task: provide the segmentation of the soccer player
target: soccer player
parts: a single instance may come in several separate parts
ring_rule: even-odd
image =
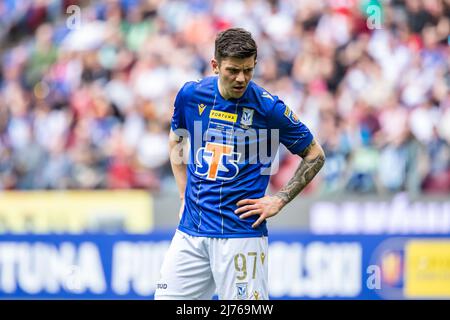
[[[161,275],[155,294],[155,299],[211,299],[216,289],[219,299],[268,299],[268,247],[266,219],[274,216],[303,190],[323,166],[325,159],[323,150],[313,137],[309,130],[279,98],[270,94],[251,80],[257,60],[257,46],[250,32],[240,28],[231,28],[218,34],[215,41],[215,54],[210,63],[216,76],[184,84],[176,97],[170,135],[171,163],[182,203],[179,224],[161,268]],[[291,152],[297,154],[303,159],[290,181],[274,196],[264,195],[270,178],[269,171],[280,142]],[[187,163],[181,159],[187,155]]]

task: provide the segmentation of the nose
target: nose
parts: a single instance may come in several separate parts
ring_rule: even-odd
[[[240,71],[236,78],[236,82],[243,83],[245,82],[245,76],[243,71]]]

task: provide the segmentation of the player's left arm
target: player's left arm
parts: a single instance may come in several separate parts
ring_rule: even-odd
[[[321,146],[313,139],[309,146],[299,153],[299,156],[303,158],[294,175],[287,184],[277,193],[273,196],[268,196],[258,199],[246,199],[242,200],[237,203],[238,209],[234,212],[237,214],[241,214],[239,218],[243,219],[255,214],[259,214],[259,217],[252,226],[254,229],[266,219],[276,215],[282,208],[299,194],[309,183],[313,179],[323,166],[325,161],[325,155]]]

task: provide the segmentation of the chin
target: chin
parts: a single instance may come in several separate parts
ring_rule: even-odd
[[[231,94],[232,98],[239,98],[243,96],[245,92],[245,90],[241,91],[243,92],[236,92],[232,91]]]

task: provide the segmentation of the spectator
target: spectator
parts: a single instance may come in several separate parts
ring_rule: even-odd
[[[167,135],[175,92],[184,82],[208,75],[212,38],[217,31],[233,26],[241,26],[251,30],[260,47],[255,76],[271,93],[285,97],[285,101],[312,130],[318,132],[328,160],[321,174],[306,192],[379,192],[407,190],[411,192],[449,192],[450,166],[449,48],[447,43],[450,32],[450,3],[445,0],[372,1],[382,12],[381,29],[371,29],[366,20],[368,2],[349,1],[339,2],[320,0],[229,1],[127,0],[102,2],[69,0],[39,1],[8,1],[0,1],[0,174],[0,189],[131,188],[146,188],[157,190],[174,187],[168,165]],[[70,4],[82,5],[80,30],[67,30],[65,11]],[[272,186],[283,184],[286,171],[296,163],[281,149],[279,173],[272,178]]]

